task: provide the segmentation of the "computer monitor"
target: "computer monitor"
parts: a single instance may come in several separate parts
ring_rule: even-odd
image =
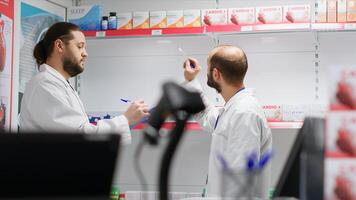
[[[291,150],[276,187],[273,196],[274,198],[279,197],[294,197],[300,199],[322,199],[323,197],[324,149],[324,142],[325,120],[321,118],[309,117],[305,118],[303,126],[299,131]]]
[[[0,199],[18,198],[37,199],[109,199],[111,187],[116,161],[119,152],[120,136],[111,134],[100,135],[78,134],[68,134],[52,133],[48,134],[40,133],[24,133],[18,134],[2,133],[0,137]]]

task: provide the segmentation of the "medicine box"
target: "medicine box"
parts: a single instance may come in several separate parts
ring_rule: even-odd
[[[232,8],[228,9],[228,24],[244,25],[249,24],[254,24],[255,22],[255,8]]]
[[[133,12],[133,29],[148,29],[150,27],[149,23],[149,12],[147,11],[142,11],[138,12]]]
[[[227,23],[227,9],[205,9],[207,10],[202,10],[202,24],[207,26],[216,25],[226,25]]]
[[[101,28],[101,19],[102,15],[101,6],[99,5],[91,5],[89,6],[82,6],[70,7],[68,10],[68,20],[69,22],[77,25],[82,31],[95,30],[100,30]]]
[[[256,23],[259,24],[267,24],[282,23],[282,15],[283,15],[281,6],[273,6],[271,7],[256,7]]]

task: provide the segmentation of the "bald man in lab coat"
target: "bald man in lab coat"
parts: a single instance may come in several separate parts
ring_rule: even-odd
[[[24,132],[28,131],[45,132],[51,131],[58,132],[103,133],[117,133],[121,134],[123,143],[130,143],[131,137],[129,125],[139,122],[141,118],[149,115],[148,110],[148,106],[142,101],[134,101],[123,115],[117,116],[111,119],[99,120],[96,126],[90,123],[82,102],[79,97],[76,91],[70,84],[68,79],[77,75],[84,71],[84,67],[85,61],[88,56],[86,49],[86,43],[84,34],[80,31],[79,27],[73,24],[65,22],[59,22],[50,27],[45,36],[35,47],[34,52],[34,56],[41,71],[28,82],[22,101],[20,119],[20,131]]]
[[[194,117],[206,132],[212,133],[212,142],[210,151],[209,162],[207,190],[208,196],[213,196],[236,197],[236,195],[245,195],[252,190],[253,197],[268,199],[270,169],[269,165],[265,167],[257,178],[254,184],[249,183],[246,177],[246,159],[248,154],[255,153],[258,162],[263,154],[268,153],[272,146],[272,141],[271,132],[261,106],[251,92],[244,86],[244,78],[248,68],[247,58],[243,50],[237,47],[228,45],[223,45],[215,48],[209,53],[208,58],[207,76],[208,78],[207,84],[221,94],[225,101],[225,105],[219,109],[212,104],[205,95],[200,84],[196,78],[197,74],[201,71],[201,67],[199,63],[196,59],[192,58],[187,59],[184,64],[184,75],[187,87],[201,92],[203,100],[206,105],[206,109]],[[231,170],[228,174],[224,168],[226,163]],[[225,164],[222,160],[226,160]],[[225,172],[225,176],[221,175]]]

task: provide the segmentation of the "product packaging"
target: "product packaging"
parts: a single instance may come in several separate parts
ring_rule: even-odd
[[[84,6],[70,7],[68,10],[68,21],[79,26],[81,30],[85,31],[92,30],[100,30],[101,28],[101,21],[102,17],[101,6],[99,5],[92,5],[90,6]]]
[[[150,27],[149,22],[149,12],[147,11],[143,11],[145,12],[133,12],[133,29],[148,29]]]
[[[183,27],[184,25],[184,21],[183,10],[176,10],[172,11],[167,11],[167,26],[168,28]]]
[[[228,9],[228,24],[245,25],[250,24],[254,24],[255,22],[255,8],[232,8]]]
[[[208,9],[206,10],[202,10],[202,24],[207,25],[205,26],[218,25],[226,25],[227,23],[227,9]]]
[[[259,24],[269,24],[282,23],[283,14],[282,11],[282,7],[280,6],[275,6],[271,7],[256,7],[256,23]]]
[[[167,26],[167,22],[166,11],[151,11],[150,14],[150,28],[166,28]]]
[[[290,5],[288,6],[284,6],[283,9],[283,22],[288,23],[306,23],[311,21],[311,12],[310,5]]]

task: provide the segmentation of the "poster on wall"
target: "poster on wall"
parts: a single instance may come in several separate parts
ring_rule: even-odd
[[[21,100],[26,87],[27,82],[35,75],[38,73],[38,67],[33,56],[33,50],[35,46],[44,36],[48,28],[55,23],[65,20],[65,16],[66,10],[65,8],[47,1],[29,0],[21,0],[21,38],[20,51],[19,74],[19,113],[20,111]]]
[[[14,25],[13,21],[14,17],[14,0],[0,0],[0,131],[10,131],[10,123],[11,99],[12,79],[13,67],[13,31]]]

